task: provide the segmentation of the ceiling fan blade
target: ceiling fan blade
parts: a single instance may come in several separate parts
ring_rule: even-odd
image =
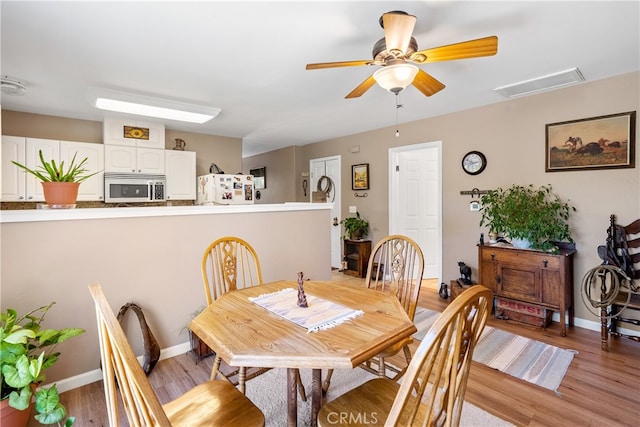
[[[382,25],[384,29],[386,50],[390,52],[397,50],[403,54],[406,52],[412,36],[416,21],[416,17],[402,12],[397,12],[389,12],[382,15]]]
[[[436,93],[445,88],[445,85],[424,71],[420,69],[418,73],[414,79],[413,84],[416,88],[426,96],[430,96]]]
[[[346,96],[345,99],[347,99],[359,97],[362,95],[375,84],[375,80],[372,75],[364,81]]]
[[[330,68],[342,67],[355,66],[360,66],[372,64],[372,60],[357,60],[355,61],[329,62],[323,63],[319,63],[307,64],[306,67],[307,70],[321,69]]]
[[[482,38],[424,50],[413,53],[409,59],[414,62],[419,63],[426,63],[453,60],[495,55],[497,52],[498,38],[495,36],[491,36]]]

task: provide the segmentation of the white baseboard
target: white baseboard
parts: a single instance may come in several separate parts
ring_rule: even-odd
[[[574,326],[594,331],[601,332],[601,324],[600,320],[590,320],[579,318],[574,318]],[[638,331],[622,327],[618,323],[616,330],[622,334],[633,335],[637,335],[640,333]],[[559,313],[555,312],[552,317],[552,321],[559,322]],[[568,326],[568,316],[565,321],[566,321]]]
[[[103,379],[102,373],[102,369],[97,369],[77,375],[67,378],[54,382],[57,384],[57,388],[60,393],[80,387]],[[161,350],[160,360],[173,357],[190,351],[191,347],[189,342],[184,343]],[[138,356],[138,360],[143,363],[144,356]],[[50,386],[52,384],[48,384],[44,386],[46,387]]]

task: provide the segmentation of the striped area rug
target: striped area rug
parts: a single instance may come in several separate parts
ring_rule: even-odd
[[[573,350],[567,350],[486,326],[474,352],[473,360],[515,377],[557,392],[559,386],[574,356],[577,352]],[[435,321],[440,313],[418,307],[414,319],[418,332],[414,335],[414,339],[422,339],[430,327]]]

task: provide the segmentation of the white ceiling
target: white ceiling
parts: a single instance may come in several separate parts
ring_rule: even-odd
[[[396,111],[394,95],[376,86],[359,98],[346,100],[345,96],[377,69],[369,66],[305,71],[306,63],[370,59],[373,44],[384,35],[377,21],[383,12],[401,9],[418,17],[414,33],[420,50],[492,35],[499,36],[497,56],[421,65],[423,69],[448,87],[428,98],[411,86],[401,93],[400,124],[506,100],[491,89],[577,67],[589,81],[640,70],[640,3],[636,1],[512,1],[351,1],[290,1],[110,2],[52,1],[42,2],[1,0],[1,74],[21,80],[28,87],[24,97],[2,96],[2,109],[101,121],[105,113],[90,106],[88,99],[89,88],[103,88],[223,108],[220,115],[208,123],[197,126],[165,121],[166,128],[242,139],[244,157],[292,145],[301,145],[395,125]]]

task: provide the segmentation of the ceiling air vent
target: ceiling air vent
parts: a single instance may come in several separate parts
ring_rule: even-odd
[[[526,95],[538,92],[573,85],[585,81],[584,77],[578,68],[574,68],[564,71],[509,85],[498,87],[493,90],[506,98],[511,98],[519,96]]]

